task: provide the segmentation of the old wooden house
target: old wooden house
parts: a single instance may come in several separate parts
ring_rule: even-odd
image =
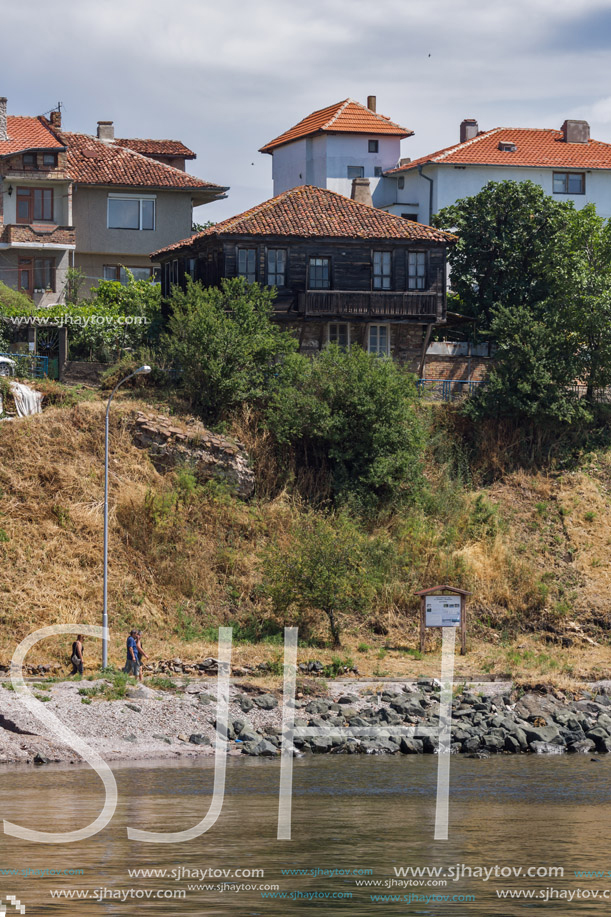
[[[302,352],[314,353],[332,341],[345,348],[357,344],[370,352],[392,356],[418,372],[433,326],[446,322],[446,249],[455,240],[451,234],[390,214],[331,191],[310,185],[293,188],[239,215],[223,221],[190,238],[153,253],[151,257],[162,264],[162,292],[166,296],[173,285],[184,285],[187,276],[208,286],[218,285],[223,278],[239,277],[276,288],[275,318],[296,331]]]

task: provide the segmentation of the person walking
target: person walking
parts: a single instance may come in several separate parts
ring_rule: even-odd
[[[73,642],[71,655],[72,671],[69,676],[79,675],[82,676],[84,667],[83,656],[83,648],[84,640],[83,635],[77,635],[77,639]]]
[[[128,675],[132,675],[137,678],[139,674],[139,661],[136,636],[137,638],[137,631],[132,629],[127,640],[127,656],[126,665],[124,670]]]
[[[143,649],[142,644],[142,631],[138,630],[136,633],[136,649],[138,657],[139,665],[139,681],[143,682],[142,659],[147,659],[149,658]]]

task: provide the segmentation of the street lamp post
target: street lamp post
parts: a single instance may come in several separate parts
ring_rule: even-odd
[[[108,583],[108,506],[109,484],[109,414],[112,400],[119,387],[134,376],[151,372],[151,366],[143,365],[117,383],[108,400],[105,419],[105,481],[104,504],[104,560],[103,583],[103,617],[102,666],[105,670],[108,663],[108,639],[107,635],[108,621],[107,595]]]

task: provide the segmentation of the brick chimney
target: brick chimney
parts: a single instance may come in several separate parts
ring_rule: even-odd
[[[113,121],[98,121],[97,134],[98,139],[105,142],[110,142],[114,141],[114,125]]]
[[[376,96],[374,95],[369,95],[367,98],[367,108],[373,112],[375,113],[376,111]]]
[[[478,135],[478,123],[476,119],[469,118],[462,120],[460,127],[460,144],[473,139]]]
[[[588,143],[590,139],[590,127],[588,122],[584,120],[565,120],[561,128],[564,142],[571,143]]]
[[[359,203],[368,205],[372,207],[373,205],[370,187],[370,183],[369,178],[354,178],[352,182],[351,199]]]
[[[0,97],[0,141],[8,141],[7,124],[7,97]]]
[[[50,113],[50,123],[53,128],[57,129],[61,129],[62,123],[61,114],[61,110],[57,109]]]

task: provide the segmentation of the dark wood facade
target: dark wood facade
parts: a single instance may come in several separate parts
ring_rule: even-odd
[[[269,237],[263,241],[257,236],[222,238],[210,236],[198,239],[192,246],[162,255],[162,293],[167,296],[173,284],[184,285],[187,275],[207,286],[217,286],[222,279],[240,276],[240,250],[254,251],[254,272],[248,276],[263,285],[273,285],[269,267],[270,253],[284,252],[284,283],[277,286],[276,315],[294,320],[348,319],[355,322],[377,319],[425,324],[445,322],[446,313],[446,248],[438,242],[401,240],[305,239]],[[389,289],[380,289],[374,275],[374,255],[377,251],[390,254]],[[312,259],[328,259],[328,286],[316,287],[312,275]],[[417,277],[418,288],[409,273],[409,253],[423,253],[424,276]]]

